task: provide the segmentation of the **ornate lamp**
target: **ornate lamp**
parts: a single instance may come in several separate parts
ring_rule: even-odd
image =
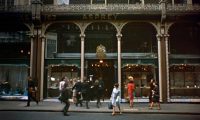
[[[100,62],[103,61],[101,60],[106,58],[106,50],[105,45],[104,47],[101,43],[98,47],[97,45],[96,52],[97,59],[98,57],[100,60]]]

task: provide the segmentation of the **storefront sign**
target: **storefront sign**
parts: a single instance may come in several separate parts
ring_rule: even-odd
[[[115,14],[84,14],[83,17],[84,20],[116,20],[117,19],[117,15]]]

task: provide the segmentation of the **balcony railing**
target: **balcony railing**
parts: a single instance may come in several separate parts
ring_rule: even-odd
[[[47,5],[43,6],[43,12],[61,12],[78,13],[111,13],[128,13],[144,11],[147,12],[154,12],[159,11],[159,4],[151,4],[147,5],[137,4],[107,4],[109,5],[101,4],[96,4],[90,5],[84,4],[78,4],[80,5],[74,4],[75,5],[70,4],[72,5],[66,5],[68,6],[63,5],[59,6],[51,5]]]
[[[159,15],[161,10],[159,4],[106,4],[108,5],[102,4],[71,4],[67,5],[43,5],[41,10],[43,14],[44,13],[53,13],[57,14],[62,13],[108,13],[125,14],[123,13],[130,14],[139,14],[137,13],[154,14],[159,13]],[[167,5],[167,12],[172,13],[189,13],[194,13],[192,12],[199,13],[200,11],[200,5],[194,5],[180,4],[170,5],[171,4]],[[10,6],[4,7],[6,6],[0,6],[0,11],[7,12],[20,12],[22,13],[27,12],[31,12],[31,5],[23,5],[19,6]]]
[[[31,12],[31,5],[18,5],[16,6],[0,6],[0,11],[9,12],[18,12],[25,13],[23,12],[27,13],[25,12]]]

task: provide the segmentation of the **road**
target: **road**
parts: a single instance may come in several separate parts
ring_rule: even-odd
[[[62,112],[44,112],[26,111],[0,111],[0,120],[200,120],[200,115],[193,115],[185,114],[187,115],[179,114],[178,115],[172,114],[131,114],[125,113],[121,115],[112,116],[111,113],[85,113],[73,112],[69,112],[70,116],[63,116]]]

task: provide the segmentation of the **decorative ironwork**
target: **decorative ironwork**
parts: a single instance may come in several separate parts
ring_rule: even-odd
[[[155,12],[160,14],[160,5],[158,4],[106,4],[108,5],[102,4],[92,4],[94,5],[86,4],[70,4],[68,5],[41,5],[42,13],[58,13],[56,14],[63,13],[117,13],[136,14],[145,12],[145,14],[155,14]],[[195,13],[200,11],[200,6],[198,5],[177,4],[174,5],[168,4],[166,9],[168,13],[169,12],[179,12],[183,13],[187,12],[195,12]],[[17,12],[31,12],[31,5],[16,5],[7,7],[3,6],[0,6],[0,11]]]
[[[97,59],[98,58],[101,60],[105,58],[106,56],[106,50],[105,45],[104,47],[101,43],[98,47],[97,45],[96,52]]]

